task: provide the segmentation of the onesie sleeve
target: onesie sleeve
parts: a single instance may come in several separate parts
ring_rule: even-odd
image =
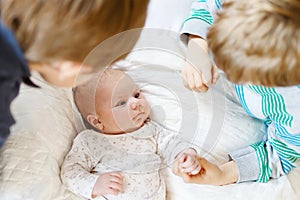
[[[70,151],[65,158],[61,170],[61,175],[63,183],[73,192],[81,196],[89,199],[92,198],[92,192],[95,184],[99,176],[92,173],[92,170],[97,163],[93,158],[89,149],[86,143],[83,139],[83,135],[81,132],[75,139],[72,147]]]
[[[199,149],[198,146],[197,146],[183,138],[184,137],[180,137],[180,133],[176,133],[176,132],[160,126],[158,126],[157,129],[157,138],[158,154],[162,156],[163,160],[168,164],[170,164],[174,161],[178,154],[190,148],[196,149],[194,150],[199,153]]]

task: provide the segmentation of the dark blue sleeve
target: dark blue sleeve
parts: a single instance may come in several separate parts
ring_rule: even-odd
[[[11,103],[13,99],[17,96],[21,82],[25,79],[28,79],[30,76],[30,72],[27,63],[17,42],[12,32],[0,21],[0,148],[2,147],[5,141],[8,137],[10,133],[9,129],[15,122],[11,113],[10,108]]]
[[[0,78],[0,92],[1,94],[0,101],[0,148],[1,148],[8,137],[10,133],[10,128],[15,122],[11,113],[10,108],[11,103],[18,93],[20,85],[20,82],[16,81],[6,80],[1,80]]]

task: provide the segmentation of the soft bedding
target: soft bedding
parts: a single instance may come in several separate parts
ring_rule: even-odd
[[[64,157],[70,147],[78,129],[82,129],[83,127],[72,104],[70,90],[59,89],[46,85],[38,75],[34,80],[43,88],[36,90],[23,85],[17,99],[13,102],[12,109],[17,122],[12,128],[12,134],[5,145],[0,154],[0,200],[20,200],[28,199],[39,200],[82,199],[69,192],[61,182],[60,177],[60,167]],[[152,118],[169,128],[176,129],[183,133],[203,149],[201,155],[216,163],[221,163],[227,161],[227,152],[245,146],[262,138],[263,127],[262,122],[249,118],[240,107],[236,105],[236,101],[230,89],[230,83],[223,79],[205,95],[192,94],[182,86],[178,71],[162,66],[146,64],[147,58],[142,65],[122,64],[124,70],[136,79],[144,91],[152,107]],[[172,200],[187,199],[191,200],[204,199],[299,199],[300,195],[297,187],[300,183],[300,172],[298,168],[285,177],[262,184],[256,183],[245,183],[220,187],[200,185],[186,184],[172,174],[170,168],[161,170],[166,178],[167,192],[167,198]],[[218,135],[209,136],[213,131],[218,131]],[[133,61],[136,56],[132,54],[129,58]],[[161,80],[162,76],[165,81],[157,81]]]

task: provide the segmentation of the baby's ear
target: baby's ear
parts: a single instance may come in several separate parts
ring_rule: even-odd
[[[90,124],[95,128],[98,130],[102,131],[104,127],[103,126],[103,125],[98,118],[98,117],[92,114],[90,114],[87,116],[87,120],[89,123]]]

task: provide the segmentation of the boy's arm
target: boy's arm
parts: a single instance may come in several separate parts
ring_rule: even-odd
[[[191,90],[198,92],[206,92],[211,84],[215,84],[219,76],[218,69],[211,59],[208,52],[207,42],[199,36],[189,35],[189,39],[187,48],[186,57],[186,61],[182,69],[182,74],[185,87]]]
[[[296,100],[299,99],[300,92],[299,87],[293,87],[292,89],[284,88],[277,90],[273,88],[266,88],[258,86],[250,86],[252,93],[247,92],[243,90],[238,95],[245,109],[250,115],[254,116],[254,108],[259,108],[263,111],[259,113],[260,109],[255,110],[257,116],[268,116],[265,122],[267,126],[266,140],[253,144],[246,148],[235,151],[229,154],[232,160],[234,160],[225,164],[227,170],[221,170],[223,166],[218,167],[211,164],[201,168],[209,170],[210,174],[218,173],[221,171],[225,172],[222,177],[229,177],[228,179],[222,178],[218,184],[227,184],[232,182],[232,175],[234,175],[234,171],[238,172],[236,182],[255,181],[262,182],[266,182],[271,178],[277,178],[290,172],[293,168],[297,167],[296,161],[300,158],[300,141],[299,106]],[[214,183],[209,177],[204,180],[199,174],[195,177],[186,177],[188,182],[201,183]],[[244,94],[249,94],[254,95],[253,91],[257,93],[261,96],[261,104],[250,105],[249,102],[253,102],[254,96],[247,102]],[[227,168],[230,162],[232,167]],[[232,169],[236,168],[236,170],[230,171],[230,168]]]
[[[251,181],[264,182],[268,182],[270,178],[277,178],[290,172],[294,168],[296,167],[296,163],[295,163],[300,156],[300,139],[300,132],[293,134],[287,131],[286,127],[273,122],[268,126],[268,140],[256,143],[247,148],[236,151],[229,154],[232,159],[236,162],[238,169],[239,173],[239,177],[238,182]]]
[[[289,172],[296,167],[296,162],[299,157],[300,159],[300,144],[299,105],[296,100],[300,95],[299,87],[279,88],[267,88],[260,86],[237,87],[243,93],[237,92],[237,93],[245,109],[250,115],[254,115],[251,111],[255,112],[262,116],[266,116],[265,124],[267,125],[267,139],[249,146],[249,147],[230,153],[230,157],[235,161],[239,170],[239,177],[238,182],[249,181],[267,182],[271,178],[277,178]],[[250,95],[255,95],[260,97],[261,104],[253,106],[253,105],[249,104],[253,102],[253,98],[245,99]]]
[[[91,173],[92,169],[95,164],[91,158],[92,158],[88,149],[85,143],[82,139],[82,134],[80,134],[74,140],[72,148],[65,158],[64,162],[61,169],[61,175],[63,183],[73,192],[88,199],[92,198],[92,192],[95,184],[99,176]]]
[[[191,6],[191,10],[190,14],[183,23],[182,27],[180,31],[181,34],[189,34],[198,36],[204,39],[206,39],[206,34],[209,27],[213,24],[214,20],[214,15],[216,11],[221,9],[222,0],[195,0]]]
[[[202,0],[198,0],[194,1],[191,7],[191,12],[188,18],[184,21],[180,31],[181,35],[181,40],[187,44],[187,49],[186,56],[187,62],[185,62],[182,71],[182,73],[184,84],[188,89],[198,92],[206,92],[211,84],[215,84],[219,76],[217,66],[212,62],[208,52],[206,38],[206,34],[209,28],[213,23],[213,16],[216,11],[221,8],[221,0],[207,0],[209,1]]]
[[[262,182],[268,182],[270,178],[278,178],[282,175],[289,173],[292,169],[296,167],[296,162],[300,156],[300,131],[296,134],[289,133],[286,128],[273,122],[268,128],[268,140],[253,144],[246,148],[235,151],[229,154],[232,160],[220,166],[214,165],[202,158],[199,158],[199,162],[201,166],[201,170],[199,174],[195,176],[190,176],[186,174],[179,174],[187,183],[193,183],[219,185],[224,185],[239,182],[253,181]]]

